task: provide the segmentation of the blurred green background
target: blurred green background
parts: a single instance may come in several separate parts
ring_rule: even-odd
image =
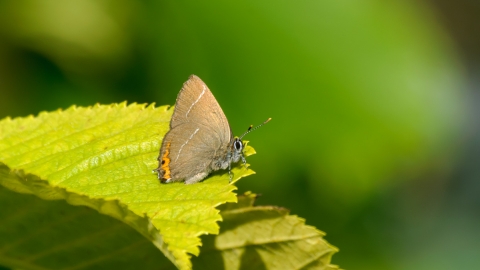
[[[0,3],[0,118],[22,116],[77,105],[107,104],[124,101],[143,103],[174,104],[177,93],[190,74],[197,74],[207,83],[224,110],[235,134],[239,135],[251,124],[258,124],[272,116],[272,122],[246,137],[259,153],[247,159],[257,174],[239,182],[240,193],[248,190],[262,194],[257,204],[272,204],[286,207],[327,234],[326,239],[341,250],[332,259],[344,269],[475,269],[480,267],[480,169],[478,162],[480,156],[479,93],[480,57],[479,26],[480,4],[476,1],[464,0],[451,3],[445,0],[417,1],[394,0],[340,1],[188,1],[78,0],[4,1]]]

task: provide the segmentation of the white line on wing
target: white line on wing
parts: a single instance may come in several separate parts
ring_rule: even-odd
[[[191,136],[187,139],[185,143],[182,144],[180,148],[176,158],[175,161],[177,161],[183,148],[193,137],[199,130],[199,128],[197,128]]]
[[[191,110],[196,103],[198,103],[198,102],[203,95],[204,95],[206,88],[205,84],[203,87],[203,90],[199,96],[193,103],[188,110],[185,116],[187,118],[188,115]]]

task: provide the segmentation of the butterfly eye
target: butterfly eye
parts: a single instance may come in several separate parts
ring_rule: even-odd
[[[241,141],[240,140],[236,140],[234,143],[235,150],[240,151],[242,149],[243,145]]]

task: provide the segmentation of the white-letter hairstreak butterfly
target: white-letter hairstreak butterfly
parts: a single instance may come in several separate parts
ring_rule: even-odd
[[[227,119],[218,103],[209,89],[203,81],[195,75],[191,75],[178,94],[174,111],[170,124],[170,128],[163,140],[158,159],[160,165],[156,170],[158,174],[158,179],[165,183],[183,181],[187,184],[197,183],[205,178],[210,172],[228,168],[231,180],[231,164],[242,160],[246,164],[243,152],[244,145],[242,139],[246,134],[268,122],[270,118],[260,125],[252,129],[252,125],[241,137],[234,137],[232,133]]]

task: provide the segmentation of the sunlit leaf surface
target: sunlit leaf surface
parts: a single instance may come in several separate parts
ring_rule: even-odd
[[[81,232],[76,231],[101,223],[101,215],[87,219],[76,219],[77,212],[82,210],[62,205],[66,210],[51,209],[52,218],[47,215],[30,214],[30,209],[48,207],[42,203],[28,204],[22,196],[14,196],[2,205],[2,221],[0,234],[0,263],[13,268],[24,268],[26,262],[41,269],[47,268],[54,262],[55,267],[78,265],[77,269],[82,269],[82,262],[102,259],[103,253],[98,253],[90,248],[91,242],[109,242],[108,246],[118,250],[118,246],[106,238],[116,230],[128,230],[123,224],[127,224],[141,234],[162,251],[165,256],[180,269],[191,269],[190,254],[199,255],[200,234],[218,234],[219,228],[217,222],[221,220],[217,206],[226,202],[236,202],[235,187],[230,184],[227,171],[216,172],[200,184],[188,185],[182,183],[160,184],[152,170],[158,166],[157,157],[163,136],[168,130],[172,109],[134,104],[129,105],[123,104],[101,105],[86,108],[72,107],[66,110],[13,119],[7,118],[0,121],[0,184],[7,189],[24,194],[33,194],[45,200],[65,200],[68,204],[87,206],[124,223],[116,223],[108,218],[108,225],[86,232],[83,241]],[[17,243],[30,243],[29,237],[48,236],[42,230],[51,233],[55,226],[47,223],[67,222],[58,217],[63,215],[82,222],[67,227],[71,231],[56,235],[62,240],[48,238],[26,248]],[[89,251],[75,257],[60,255],[65,249],[58,247],[63,240],[66,247],[77,246]],[[232,169],[235,181],[254,172],[239,165]],[[33,235],[23,239],[11,230],[26,230]],[[139,245],[145,245],[144,240],[137,238]],[[58,255],[55,260],[43,258]],[[103,252],[114,256],[111,250]],[[248,148],[247,152],[252,153],[254,149]],[[75,252],[67,248],[64,252]]]

